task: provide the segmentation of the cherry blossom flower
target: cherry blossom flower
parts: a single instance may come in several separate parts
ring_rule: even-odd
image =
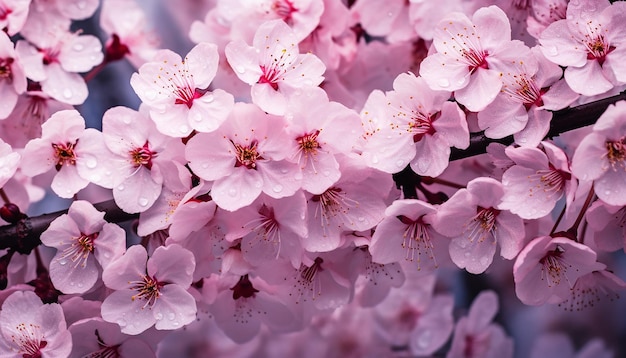
[[[216,44],[202,43],[195,46],[186,56],[183,61],[178,54],[168,50],[162,50],[149,62],[141,66],[138,73],[133,74],[131,78],[131,85],[142,101],[149,107],[151,116],[160,132],[173,137],[186,137],[194,130],[201,132],[211,132],[217,129],[226,119],[234,103],[234,99],[232,95],[220,89],[210,91],[209,86],[214,77],[217,70],[218,56]]]
[[[571,295],[564,301],[558,305],[569,311],[579,311],[593,307],[604,299],[614,301],[620,297],[617,292],[626,289],[626,283],[617,276],[606,269],[601,269],[587,274],[578,278],[572,288]]]
[[[27,19],[31,0],[0,0],[0,28],[7,29],[6,33],[10,36],[17,34],[22,28]]]
[[[470,308],[467,316],[462,318],[457,322],[451,347],[447,354],[448,358],[462,357],[466,358],[477,357],[489,357],[498,358],[513,357],[513,340],[508,337],[500,325],[491,323],[495,316],[499,308],[498,297],[493,291],[482,291],[475,299]]]
[[[100,156],[91,158],[91,164],[87,166],[87,178],[94,183],[103,187],[113,189],[113,196],[118,206],[127,212],[131,213],[144,212],[154,204],[161,192],[163,184],[163,170],[170,170],[170,165],[174,162],[184,163],[183,153],[184,149],[182,143],[177,140],[162,134],[157,130],[153,122],[143,113],[135,111],[125,107],[113,107],[106,111],[102,119],[103,125],[103,143],[100,147]]]
[[[258,334],[262,323],[273,330],[284,332],[293,330],[297,327],[296,318],[290,310],[275,297],[261,290],[257,289],[260,285],[252,282],[247,274],[240,277],[236,284],[218,295],[211,309],[217,324],[229,338],[238,343],[248,342]]]
[[[103,2],[100,14],[100,25],[103,30],[111,36],[106,45],[105,60],[113,61],[126,57],[137,69],[146,62],[152,60],[157,52],[156,48],[157,42],[156,36],[147,30],[147,21],[146,14],[134,0],[129,1],[123,0],[108,0]]]
[[[550,213],[560,198],[565,195],[568,203],[572,203],[577,185],[570,172],[568,159],[561,149],[548,142],[542,142],[543,149],[523,147],[516,148],[510,147],[506,149],[506,154],[516,163],[503,174],[502,181],[504,188],[504,195],[502,199],[502,203],[498,205],[498,209],[508,210],[525,219],[534,219],[546,216]]]
[[[390,43],[403,42],[415,37],[415,31],[409,19],[409,13],[412,3],[401,0],[394,0],[381,2],[374,0],[359,0],[350,9],[354,21],[360,24],[367,33],[373,36],[383,36]]]
[[[0,33],[0,95],[3,99],[0,105],[0,119],[4,119],[8,117],[15,107],[18,99],[18,95],[22,93],[26,90],[26,78],[23,67],[15,52],[13,44],[10,39],[5,33]],[[0,29],[2,27],[0,22]]]
[[[575,283],[581,276],[604,268],[603,264],[596,262],[596,253],[588,247],[565,237],[558,237],[543,236],[534,239],[521,251],[514,265],[513,272],[517,297],[526,305],[541,305],[545,303],[560,303],[568,298]]]
[[[376,126],[380,129],[367,139],[363,153],[369,166],[391,173],[400,172],[409,163],[416,173],[427,176],[439,176],[447,166],[451,147],[466,148],[469,144],[469,134],[463,111],[453,102],[448,101],[451,92],[431,90],[423,79],[410,73],[399,74],[394,81],[394,91],[388,92],[384,103],[371,103],[387,107],[385,118],[379,118]]]
[[[505,71],[510,64],[529,55],[529,48],[519,41],[515,40],[511,41],[511,29],[509,21],[505,13],[495,5],[475,11],[471,20],[462,13],[454,13],[450,14],[440,21],[435,30],[433,42],[437,52],[427,57],[420,65],[420,74],[432,89],[439,90],[454,91],[456,100],[471,111],[477,112],[482,110],[495,99],[502,86],[500,73]]]
[[[561,66],[566,66],[565,73],[565,79],[570,87],[578,93],[588,96],[596,95],[609,91],[616,85],[626,83],[626,68],[622,59],[626,50],[624,46],[624,36],[626,29],[626,4],[619,2],[612,4],[606,0],[583,0],[578,2],[569,3],[567,9],[567,15],[565,19],[554,22],[543,31],[540,38],[541,50],[549,60]]]
[[[589,341],[576,353],[574,346],[569,337],[562,333],[548,333],[539,337],[532,348],[530,355],[531,358],[553,357],[574,358],[609,358],[614,357],[614,352],[608,348],[602,340],[596,338]]]
[[[87,87],[84,80],[78,73],[87,71],[102,62],[103,57],[101,44],[95,36],[72,33],[62,26],[48,24],[47,21],[33,21],[28,24],[35,36],[30,36],[29,42],[23,40],[17,41],[16,50],[23,65],[27,77],[41,84],[42,91],[59,101],[73,105],[78,105],[84,102],[88,94]]]
[[[502,257],[510,260],[514,258],[523,247],[525,234],[523,219],[509,212],[497,209],[505,190],[498,181],[488,178],[478,178],[469,182],[466,189],[460,189],[447,201],[439,209],[435,226],[438,232],[453,239],[449,246],[450,257],[455,264],[471,273],[478,274],[483,272],[491,265],[496,248],[496,244],[500,244]]]
[[[138,356],[145,357],[154,356],[154,352],[149,343],[140,338],[126,335],[121,333],[120,328],[117,324],[104,321],[100,318],[90,318],[76,322],[69,327],[69,331],[72,335],[72,340],[73,344],[70,358],[88,357],[131,356]]]
[[[287,159],[298,164],[302,177],[301,187],[310,193],[320,195],[339,180],[341,173],[335,154],[350,154],[360,134],[360,120],[357,114],[336,102],[329,102],[325,92],[317,87],[304,90],[290,98],[286,116],[289,120],[287,127],[287,133],[293,139]],[[311,107],[317,110],[311,111]]]
[[[585,218],[590,228],[594,233],[594,241],[598,250],[610,252],[620,250],[626,250],[626,206],[615,206],[609,205],[597,199],[587,210]]]
[[[428,203],[415,199],[395,200],[385,211],[385,218],[378,225],[373,235],[371,244],[369,248],[373,262],[385,264],[404,260],[413,265],[417,265],[417,270],[433,270],[441,264],[437,261],[445,258],[449,240],[435,230],[432,226],[436,219],[436,208]]]
[[[95,0],[85,0],[77,2],[72,0],[32,0],[36,12],[40,12],[57,13],[62,16],[74,20],[82,20],[91,17],[97,9],[99,5],[99,1]]]
[[[572,161],[572,173],[582,181],[594,181],[594,189],[597,196],[607,204],[618,206],[626,205],[626,191],[622,185],[626,179],[626,115],[626,101],[621,101],[609,106],[593,127],[593,131],[584,138],[577,148]]]
[[[101,133],[94,129],[86,129],[84,120],[77,110],[65,110],[54,113],[42,126],[42,137],[28,141],[23,153],[21,167],[23,173],[32,177],[46,172],[53,168],[57,171],[52,182],[51,187],[56,194],[64,198],[69,198],[89,184],[89,168],[95,165],[104,145]]]
[[[101,309],[102,317],[105,321],[118,324],[121,328],[122,333],[133,335],[139,334],[154,325],[157,330],[170,330],[177,329],[193,321],[196,316],[196,302],[192,295],[186,291],[191,284],[195,261],[192,253],[176,244],[165,246],[156,249],[151,257],[147,257],[146,249],[139,245],[134,245],[129,248],[124,255],[111,263],[105,269],[102,276],[105,285],[114,291],[103,301]]]
[[[562,109],[566,107],[578,98],[578,94],[572,91],[562,78],[563,70],[558,66],[547,60],[536,47],[532,49],[529,57],[521,59],[506,72],[502,74],[503,85],[500,93],[491,104],[478,114],[478,126],[485,131],[485,135],[490,138],[500,138],[510,135],[515,135],[516,143],[523,146],[536,147],[547,133],[552,116],[552,111]]]
[[[321,60],[311,53],[300,54],[297,39],[292,30],[281,20],[267,22],[260,26],[255,34],[252,47],[240,40],[231,42],[226,46],[225,53],[229,63],[239,78],[244,82],[252,86],[251,93],[253,102],[266,112],[277,115],[284,115],[287,105],[287,97],[298,88],[314,87],[322,83],[325,66]]]
[[[122,255],[125,249],[126,236],[124,230],[115,224],[107,223],[104,219],[104,212],[97,211],[89,202],[80,200],[72,203],[67,214],[61,216],[54,220],[41,236],[41,240],[44,245],[56,248],[57,252],[49,265],[50,277],[55,287],[66,294],[87,292],[95,285],[102,271],[109,263]]]
[[[296,176],[296,165],[283,159],[288,155],[288,139],[284,130],[285,124],[284,119],[264,113],[256,105],[237,103],[226,122],[217,131],[210,133],[199,133],[189,140],[186,147],[185,155],[193,172],[201,178],[214,181],[211,196],[218,206],[229,211],[233,211],[250,204],[263,192],[271,197],[278,198],[293,195],[300,187],[301,177]]]
[[[17,291],[12,294],[4,301],[0,315],[0,351],[3,357],[44,357],[59,358],[68,356],[72,348],[71,335],[67,328],[62,308],[59,304],[43,304],[41,300],[34,292],[26,291]]]
[[[384,264],[374,263],[370,254],[366,246],[362,246],[354,249],[350,266],[352,275],[355,282],[355,301],[364,307],[374,307],[386,298],[392,288],[400,288],[405,282],[405,276],[402,268],[399,263]]]
[[[526,20],[528,33],[535,38],[539,39],[544,29],[552,23],[566,18],[566,13],[568,2],[567,0],[539,0],[531,2],[532,11]]]

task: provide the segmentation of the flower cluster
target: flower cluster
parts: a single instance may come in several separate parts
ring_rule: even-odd
[[[555,0],[513,1],[509,7],[491,0],[458,1],[216,0],[202,6],[192,1],[170,2],[191,8],[178,19],[194,45],[184,54],[160,47],[146,11],[132,0],[0,0],[0,189],[2,222],[30,231],[29,207],[48,194],[72,201],[67,212],[52,219],[32,238],[17,229],[13,242],[0,244],[0,357],[160,356],[394,356],[513,357],[520,348],[515,330],[496,317],[500,306],[511,317],[508,297],[514,295],[523,305],[589,309],[602,299],[614,300],[625,286],[615,257],[606,254],[626,247],[626,101],[614,101],[594,124],[556,137],[556,119],[570,108],[609,97],[626,89],[626,3],[603,0]],[[107,104],[94,125],[90,108],[106,66],[121,59],[128,59],[134,72],[124,80],[139,106]],[[463,271],[466,277],[485,278],[480,294],[464,296],[452,276]],[[537,340],[533,355],[564,346],[575,355],[566,335]],[[489,143],[485,155],[451,162],[451,156],[478,144]],[[104,38],[76,29],[77,20],[90,20]],[[599,355],[611,352],[597,339],[584,348]],[[134,225],[116,225],[134,218]],[[92,15],[100,5],[99,21]]]

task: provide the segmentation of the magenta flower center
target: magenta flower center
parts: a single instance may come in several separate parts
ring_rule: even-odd
[[[20,323],[16,328],[18,335],[12,335],[11,339],[19,348],[18,354],[25,358],[38,358],[42,357],[41,349],[45,348],[48,342],[44,340],[44,336],[41,332],[41,327],[38,325],[30,323],[28,324],[24,323]]]
[[[255,139],[247,146],[245,146],[240,144],[236,144],[231,141],[235,149],[236,160],[235,167],[245,166],[248,169],[256,169],[256,161],[264,159],[260,154],[257,149],[258,143]]]
[[[11,79],[12,75],[11,66],[15,59],[11,58],[6,58],[4,59],[0,59],[0,79]]]
[[[421,141],[425,135],[434,135],[436,131],[432,123],[440,117],[440,111],[432,115],[425,115],[420,112],[413,111],[413,120],[409,124],[407,131],[413,134],[413,140],[415,143]]]
[[[591,60],[596,58],[601,66],[604,62],[607,55],[612,52],[615,48],[614,46],[610,46],[608,42],[602,34],[595,37],[591,38],[591,35],[586,35],[585,45],[587,49],[587,59]],[[598,30],[597,28],[594,30]],[[588,24],[591,25],[591,23]]]
[[[55,168],[58,172],[63,165],[76,165],[76,156],[74,152],[74,149],[77,143],[72,143],[68,142],[64,144],[62,143],[53,143],[52,146],[55,152],[54,155],[57,161]]]
[[[153,152],[149,147],[149,144],[147,140],[142,147],[136,148],[130,151],[131,164],[136,168],[143,166],[150,170],[152,166],[152,159],[156,157],[157,153]]]
[[[276,0],[272,5],[272,10],[284,21],[289,25],[292,19],[292,14],[297,11],[293,4],[291,0]]]
[[[7,19],[8,15],[9,15],[13,12],[12,9],[8,8],[4,3],[0,3],[0,20],[4,21],[5,20]]]
[[[318,149],[321,147],[317,139],[320,132],[321,131],[317,130],[311,133],[306,134],[297,138],[296,139],[300,149],[303,153],[307,155],[312,154],[316,154]]]
[[[160,295],[160,289],[165,285],[159,282],[154,278],[147,275],[143,275],[141,280],[135,281],[130,282],[131,286],[130,288],[138,292],[138,293],[130,297],[132,301],[138,300],[142,300],[147,301],[142,308],[144,308],[148,306],[153,307]]]
[[[486,59],[488,55],[485,51],[477,51],[472,49],[468,50],[463,49],[462,53],[463,57],[468,61],[469,65],[469,71],[472,72],[479,68],[486,69],[490,69]]]

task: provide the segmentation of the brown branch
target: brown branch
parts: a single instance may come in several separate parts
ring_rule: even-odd
[[[39,238],[53,220],[68,212],[64,210],[30,218],[26,218],[15,224],[0,227],[0,249],[10,249],[20,252],[27,253],[41,243]],[[551,127],[547,137],[551,138],[568,131],[594,124],[609,105],[621,100],[626,100],[626,91],[618,95],[583,105],[555,112],[551,123]],[[485,137],[483,133],[473,133],[470,139],[470,146],[464,150],[453,149],[450,157],[451,161],[465,158],[485,153],[488,145],[493,142],[497,142],[508,145],[513,143],[513,137],[511,136],[496,140]],[[116,206],[114,200],[93,204],[98,210],[105,212],[105,220],[114,223],[119,223],[138,218],[138,214],[130,214],[126,213]],[[406,197],[417,197],[413,175],[402,175],[398,173],[394,177],[398,186],[403,188]]]

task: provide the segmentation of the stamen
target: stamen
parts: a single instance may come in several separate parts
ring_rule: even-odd
[[[398,216],[397,219],[407,226],[403,234],[402,248],[406,250],[405,260],[412,262],[417,262],[418,270],[421,270],[422,258],[423,255],[428,255],[429,260],[433,260],[435,268],[438,267],[433,250],[434,246],[431,240],[429,231],[430,225],[424,223],[421,217],[416,220],[413,220],[404,216]]]
[[[58,172],[61,169],[63,165],[76,165],[76,156],[74,152],[74,148],[78,142],[78,140],[74,143],[67,142],[66,144],[60,143],[52,143],[51,145],[55,152],[55,157],[57,160],[55,167]]]
[[[141,280],[137,281],[132,281],[128,283],[131,285],[130,289],[138,291],[138,294],[131,296],[131,300],[134,301],[138,299],[144,300],[146,301],[142,309],[147,307],[152,308],[160,296],[160,289],[165,285],[159,282],[154,278],[147,275],[143,275]]]

